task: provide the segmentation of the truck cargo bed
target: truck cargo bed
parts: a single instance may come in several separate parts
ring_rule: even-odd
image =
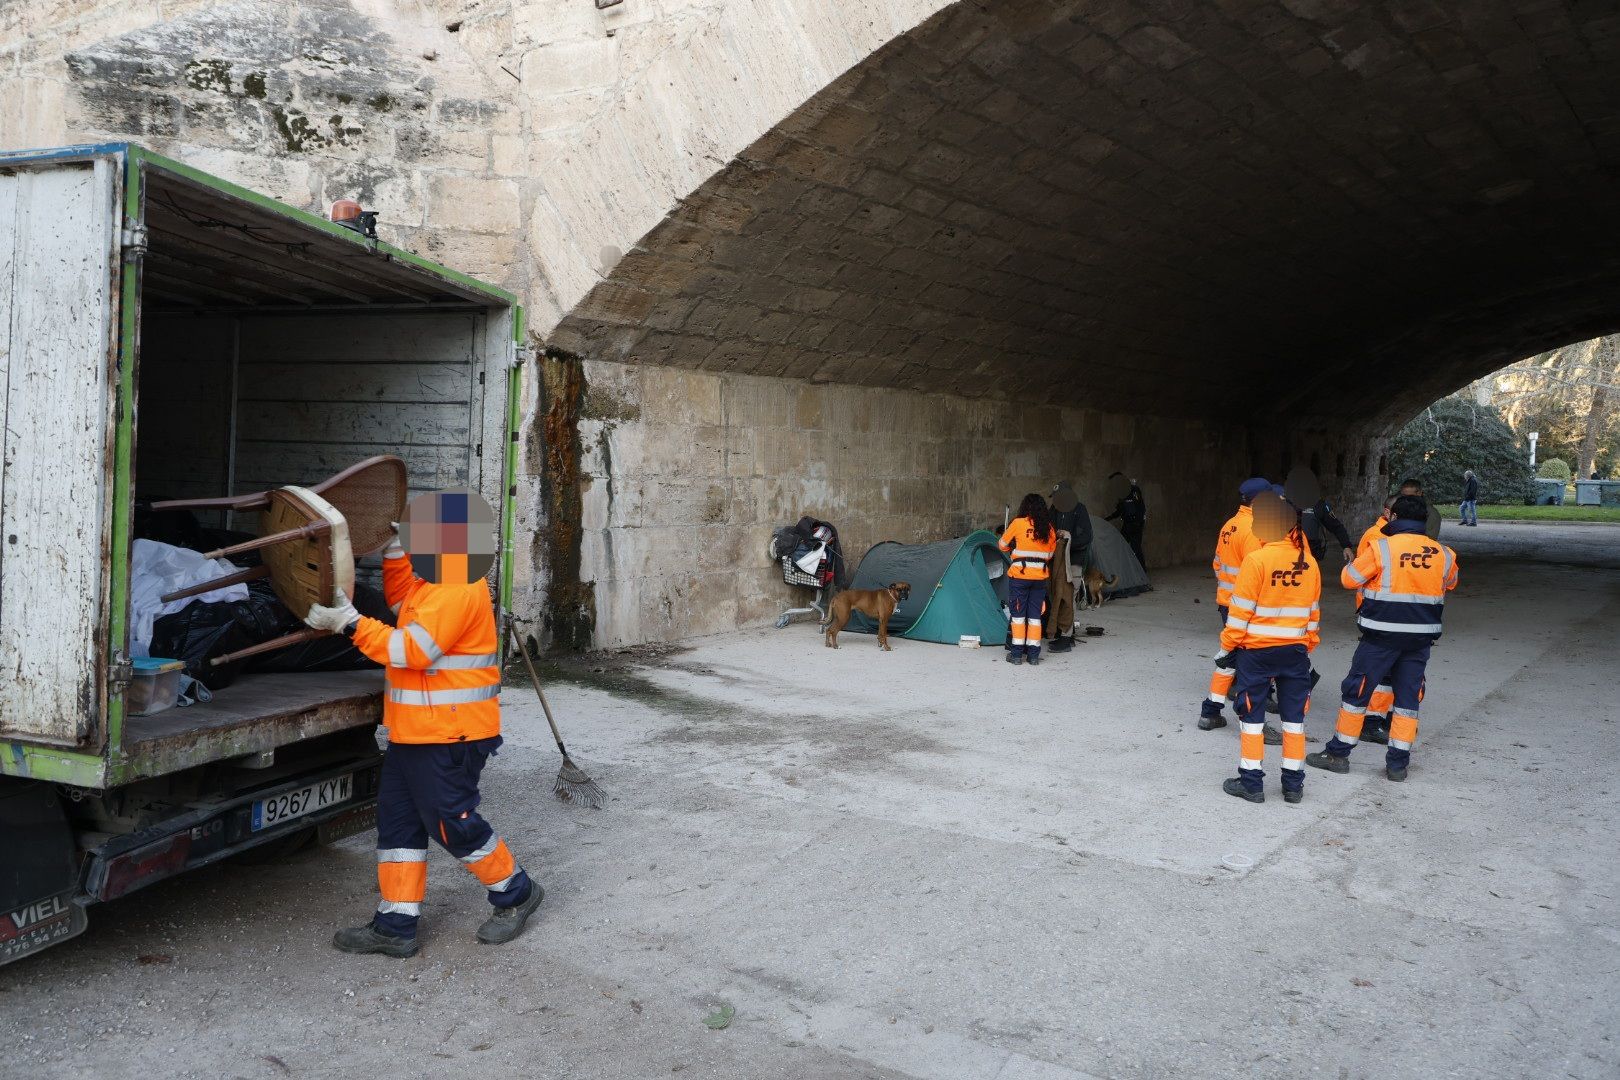
[[[374,669],[339,672],[247,675],[216,694],[213,701],[183,708],[175,707],[149,716],[131,717],[126,721],[126,749],[139,775],[158,775],[168,771],[178,761],[213,760],[265,750],[381,719],[382,671]]]

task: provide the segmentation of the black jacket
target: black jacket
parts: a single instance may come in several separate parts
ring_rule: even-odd
[[[1104,520],[1120,520],[1123,525],[1142,525],[1145,521],[1146,513],[1145,500],[1138,486],[1133,484],[1128,494],[1117,503],[1115,509]]]
[[[1085,548],[1093,542],[1093,535],[1089,512],[1083,503],[1077,503],[1076,507],[1069,511],[1050,510],[1050,518],[1055,528],[1069,532],[1071,539],[1071,562],[1078,562]]]
[[[1326,500],[1322,499],[1301,514],[1301,528],[1314,557],[1320,562],[1325,552],[1324,528],[1339,541],[1340,548],[1353,548],[1347,528],[1333,513]]]
[[[1476,477],[1468,477],[1465,481],[1463,499],[1465,501],[1473,501],[1477,499],[1479,490],[1479,485]]]

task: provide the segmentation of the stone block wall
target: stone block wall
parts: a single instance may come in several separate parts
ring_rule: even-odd
[[[802,603],[808,591],[786,586],[765,552],[771,529],[809,514],[836,524],[851,564],[880,540],[931,541],[1002,523],[1004,506],[1069,478],[1093,512],[1107,514],[1105,477],[1117,468],[1139,479],[1149,503],[1148,558],[1159,565],[1208,558],[1205,524],[1230,512],[1236,480],[1250,465],[1245,432],[1195,421],[1138,417],[903,391],[602,362],[584,362],[579,400],[580,578],[590,584],[594,644],[609,646],[721,632],[769,623],[789,602]]]

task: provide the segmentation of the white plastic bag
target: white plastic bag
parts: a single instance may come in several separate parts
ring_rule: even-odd
[[[803,556],[796,560],[796,564],[800,570],[807,574],[816,574],[825,558],[825,544],[821,544],[809,551]]]
[[[240,568],[223,559],[207,560],[198,552],[139,538],[133,542],[131,561],[131,657],[148,657],[154,621],[159,617],[173,613],[194,602],[213,603],[248,599],[248,587],[244,584],[235,584],[196,596],[183,598],[164,604],[160,599],[163,595],[238,572]]]

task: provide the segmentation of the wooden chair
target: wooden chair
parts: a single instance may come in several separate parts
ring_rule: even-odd
[[[401,458],[385,455],[367,459],[312,488],[290,486],[242,496],[194,500],[173,500],[151,504],[153,509],[225,509],[260,512],[261,535],[256,539],[205,553],[205,559],[223,558],[253,550],[262,550],[263,564],[162,596],[163,603],[266,577],[290,612],[301,620],[313,604],[330,605],[338,588],[353,596],[355,556],[379,552],[393,536],[393,525],[403,514],[407,492],[405,467]],[[328,632],[307,629],[212,659],[216,666],[322,636]]]

